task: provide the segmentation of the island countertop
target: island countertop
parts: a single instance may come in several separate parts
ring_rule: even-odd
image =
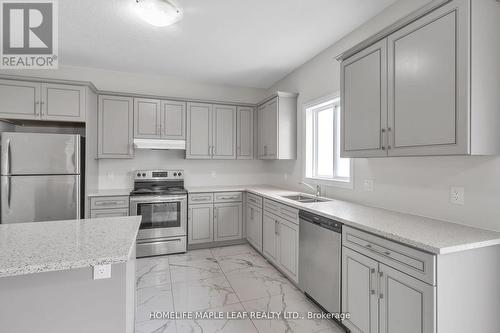
[[[98,265],[124,263],[130,260],[130,256],[134,247],[141,219],[141,216],[121,217],[86,219],[62,221],[0,224],[0,278],[4,277],[88,267]]]

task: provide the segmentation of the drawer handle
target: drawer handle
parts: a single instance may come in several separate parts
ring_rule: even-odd
[[[98,205],[102,205],[100,206],[107,205],[105,206],[110,205],[118,205],[122,203],[121,201],[105,201],[101,202],[97,202],[94,204]]]
[[[239,199],[239,196],[233,196],[231,197],[221,197],[218,199],[223,200],[238,199]]]
[[[391,254],[391,252],[387,251],[383,251],[375,249],[371,244],[367,244],[366,246],[365,244],[365,247],[372,251],[386,256],[390,256]]]
[[[203,201],[210,200],[210,199],[209,197],[206,197],[202,198],[193,198],[190,200],[195,201]]]

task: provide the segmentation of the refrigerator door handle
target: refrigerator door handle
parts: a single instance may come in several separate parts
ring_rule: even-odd
[[[76,182],[75,182],[73,195],[74,201],[76,205],[76,219],[78,219],[82,218],[81,214],[80,201],[80,176],[76,176]]]
[[[12,178],[9,176],[7,176],[7,208],[10,209],[11,199],[11,184]]]
[[[11,143],[10,139],[8,139],[7,144],[7,164],[7,170],[6,174],[9,175],[11,174]]]

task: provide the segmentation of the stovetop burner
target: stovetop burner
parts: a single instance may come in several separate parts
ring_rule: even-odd
[[[188,192],[184,189],[183,170],[159,170],[149,171],[139,170],[135,172],[136,176],[134,178],[134,189],[131,193],[132,196],[139,195],[182,195]]]

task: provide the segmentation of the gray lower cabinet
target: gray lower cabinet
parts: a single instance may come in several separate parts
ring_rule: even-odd
[[[214,241],[220,241],[237,240],[242,238],[242,203],[241,202],[237,203],[218,203],[214,204]]]
[[[237,126],[236,131],[237,135],[236,144],[237,159],[254,159],[254,108],[250,107],[237,107]]]
[[[213,226],[213,204],[199,204],[190,206],[188,212],[188,242],[191,244],[204,243],[208,243],[214,241]]]
[[[263,225],[262,221],[263,217],[262,213],[262,208],[253,205],[249,205],[247,200],[246,215],[246,235],[247,239],[252,246],[260,252],[262,253],[262,249]]]
[[[263,246],[263,255],[275,265],[294,282],[298,283],[299,251],[299,228],[298,224],[288,220],[288,217],[275,215],[265,210],[263,216]]]
[[[85,122],[86,116],[86,86],[19,81],[11,80],[0,80],[0,118],[9,119],[50,121],[81,122]]]
[[[97,218],[118,217],[129,216],[129,196],[100,196],[98,197],[92,197],[89,199],[90,213],[90,218]]]
[[[344,227],[343,234],[342,265],[342,311],[350,314],[350,318],[343,322],[353,333],[435,333],[437,305],[436,294],[437,286],[423,281],[435,281],[435,256],[390,241],[349,227]]]
[[[113,96],[105,95],[99,95],[98,122],[98,158],[133,158],[133,106],[133,99],[128,97]]]
[[[91,218],[100,218],[117,217],[121,217],[128,216],[129,214],[129,210],[130,209],[127,208],[123,209],[111,209],[95,210],[91,210]]]

